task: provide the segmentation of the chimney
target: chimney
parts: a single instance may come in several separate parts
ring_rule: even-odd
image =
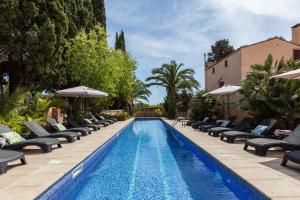
[[[300,45],[300,23],[297,24],[291,27],[292,29],[292,43],[294,43],[298,45]]]

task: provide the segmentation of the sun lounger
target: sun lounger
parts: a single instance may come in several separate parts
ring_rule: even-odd
[[[243,139],[262,138],[266,137],[266,135],[274,126],[277,122],[277,120],[273,119],[264,119],[263,121],[259,123],[259,124],[255,129],[251,131],[251,133],[239,131],[228,131],[221,133],[221,138],[219,139],[224,140],[222,139],[227,138],[227,142],[230,143],[234,143],[234,142],[236,138]]]
[[[249,146],[256,148],[255,149],[255,153],[256,155],[265,156],[268,150],[268,149],[272,148],[277,147],[284,149],[291,150],[300,150],[300,125],[298,125],[289,136],[282,140],[273,139],[267,138],[262,138],[250,139],[245,142],[244,150],[245,149],[246,151]]]
[[[201,125],[209,124],[210,118],[209,117],[205,117],[203,120],[193,123],[192,124],[192,128],[196,129],[199,128],[200,124]]]
[[[116,123],[115,122],[115,121],[107,119],[100,115],[96,114],[97,115],[93,115],[94,117],[100,121],[106,122],[110,124]]]
[[[108,120],[113,122],[114,123],[118,121],[117,118],[107,118],[103,115],[101,113],[96,115],[98,116],[100,120]]]
[[[249,130],[251,123],[252,125],[253,119],[253,118],[248,117],[243,119],[242,119],[238,125],[232,128],[224,127],[215,127],[208,130],[208,135],[212,135],[214,137],[218,137],[220,133],[228,131],[244,131]]]
[[[67,140],[70,143],[74,142],[76,137],[79,141],[80,140],[80,136],[78,132],[61,132],[51,133],[51,134],[41,126],[37,123],[32,121],[26,121],[28,122],[24,122],[25,126],[30,130],[31,130],[33,134],[40,138],[63,138]]]
[[[62,148],[61,147],[60,141],[54,138],[36,138],[34,139],[29,139],[24,141],[11,144],[7,144],[2,148],[12,150],[21,149],[28,146],[37,146],[41,148],[44,153],[47,153],[52,151],[52,146],[57,144],[58,148]],[[12,132],[12,131],[8,126],[4,125],[0,125],[0,133],[3,133]]]
[[[88,119],[94,124],[96,124],[105,126],[105,127],[110,125],[111,124],[107,122],[102,120],[98,120],[94,115],[91,115],[91,119]]]
[[[224,120],[221,124],[209,125],[201,125],[199,126],[199,130],[203,132],[207,132],[210,128],[219,127],[230,127],[237,118],[236,116],[231,116],[228,120]]]
[[[67,117],[66,120],[68,124],[74,128],[82,127],[78,124],[78,123],[69,117]],[[93,124],[87,124],[83,126],[89,128],[90,128],[94,130],[95,131],[99,130],[101,129],[101,125]]]
[[[47,118],[47,121],[50,125],[52,127],[57,131],[61,132],[59,133],[66,132],[80,132],[82,136],[88,136],[86,135],[91,134],[91,130],[88,128],[84,127],[70,128],[66,128],[61,124],[57,122],[54,118]],[[59,130],[59,126],[64,128],[61,130]]]
[[[287,161],[291,161],[295,163],[300,164],[300,151],[298,150],[299,151],[286,152],[284,156],[281,164],[282,166],[286,166],[287,162]]]
[[[7,167],[8,163],[16,160],[20,160],[23,165],[27,164],[26,163],[25,156],[24,158],[24,153],[16,151],[6,150],[0,150],[0,174],[6,173],[7,171]]]

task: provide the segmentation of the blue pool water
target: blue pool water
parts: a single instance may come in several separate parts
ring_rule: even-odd
[[[88,158],[74,171],[67,174],[40,196],[39,199],[70,199],[85,200],[106,199],[117,200],[126,199],[130,200],[137,199],[145,199],[154,200],[165,199],[169,200],[178,199],[182,200],[197,199],[201,200],[228,199],[243,199],[247,200],[258,199],[267,199],[264,195],[257,191],[199,148],[177,131],[161,120],[136,120],[127,127],[118,135],[108,142],[101,148]],[[82,168],[82,171],[76,170]]]

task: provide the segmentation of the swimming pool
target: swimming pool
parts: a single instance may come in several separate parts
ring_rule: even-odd
[[[172,127],[162,120],[158,119],[136,119],[107,142],[90,156],[54,184],[46,191],[40,195],[37,199],[56,199],[63,200],[76,199],[80,200],[99,199],[149,199],[153,200],[158,199],[207,199],[211,200],[216,199],[243,199],[247,200],[258,199],[269,199],[240,178],[208,154],[198,147]]]

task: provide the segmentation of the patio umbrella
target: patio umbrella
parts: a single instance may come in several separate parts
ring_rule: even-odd
[[[70,97],[80,97],[84,98],[95,97],[99,97],[108,96],[108,94],[107,93],[84,86],[80,86],[72,88],[57,91],[56,94],[57,96]]]
[[[294,70],[284,73],[270,77],[270,78],[274,78],[289,79],[300,79],[300,69],[295,69],[297,70]]]
[[[226,86],[222,86],[222,87],[204,94],[205,96],[208,95],[224,96],[225,94],[227,97],[227,102],[228,116],[230,117],[229,96],[229,94],[235,93],[241,89],[241,87],[240,86],[224,85]]]
[[[70,88],[62,90],[57,91],[56,94],[57,96],[64,97],[69,97],[82,98],[81,105],[81,110],[82,108],[82,102],[84,98],[99,97],[103,97],[108,96],[108,94],[104,92],[91,88],[84,86],[77,86],[79,87]]]

